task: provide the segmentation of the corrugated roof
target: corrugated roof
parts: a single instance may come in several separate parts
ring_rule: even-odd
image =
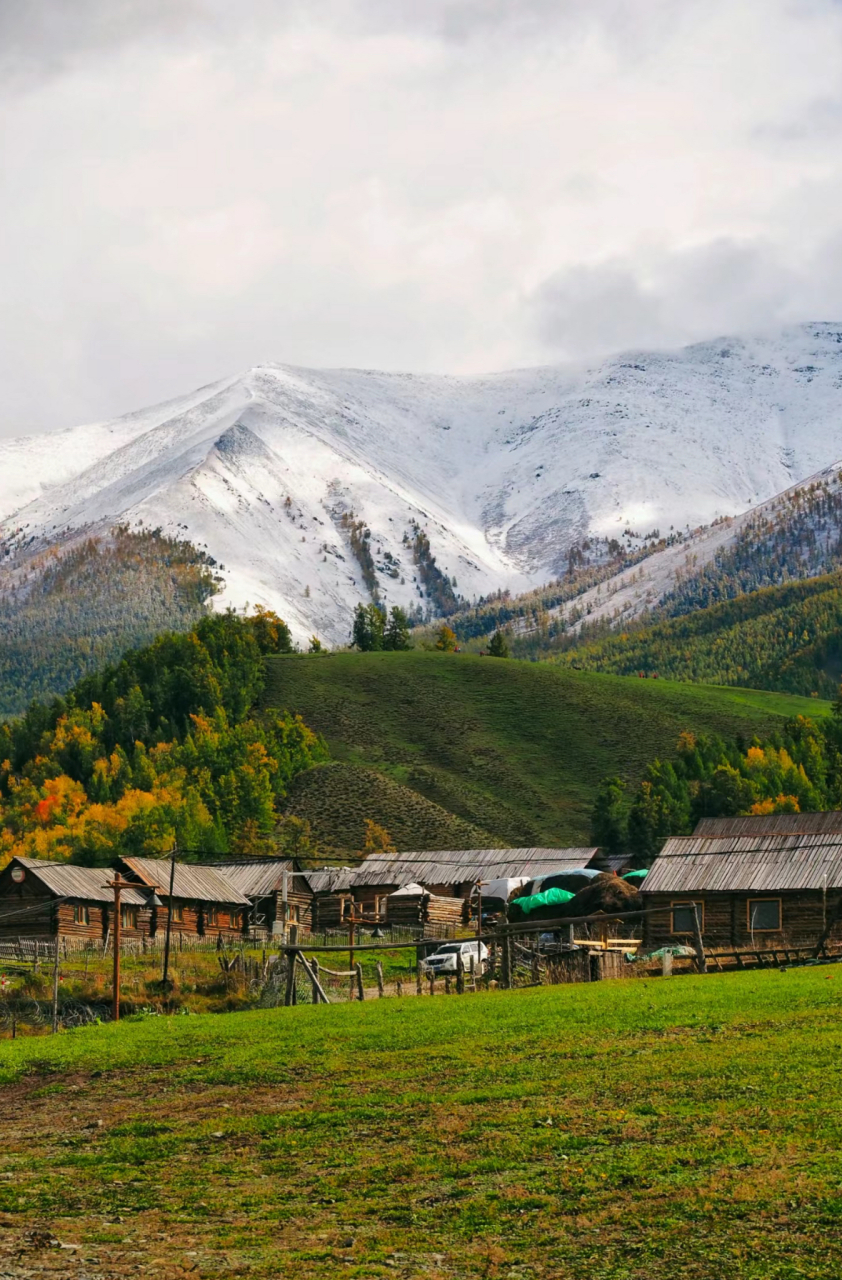
[[[237,888],[212,867],[176,862],[173,892],[174,897],[191,901],[217,902],[227,904],[250,905],[248,898]],[[170,863],[168,858],[156,859],[137,857],[127,857],[120,860],[122,866],[133,872],[146,884],[154,887],[165,896],[169,895]]]
[[[90,902],[113,903],[114,897],[113,890],[106,887],[106,882],[114,878],[114,871],[109,868],[89,868],[16,856],[12,861],[22,866],[28,875],[32,874],[51,892],[59,897],[84,900]],[[121,891],[121,901],[127,905],[148,905],[150,895],[142,890],[130,889]]]
[[[523,876],[530,877],[587,866],[597,853],[597,848],[538,848],[525,848],[421,851],[396,854],[372,854],[354,873],[352,886],[401,885],[414,881],[424,884],[454,884],[477,879],[495,879]]]
[[[738,892],[835,889],[842,887],[842,833],[733,835],[716,838],[703,836],[675,837],[667,841],[641,887],[642,893]]]
[[[282,889],[284,869],[288,872],[288,887],[292,889],[292,878],[295,873],[292,860],[270,859],[262,859],[252,862],[214,863],[212,868],[239,892],[250,898],[264,897]]]
[[[827,811],[814,813],[753,815],[724,818],[702,818],[694,830],[694,836],[724,837],[729,836],[754,836],[826,833],[842,833],[842,811]]]

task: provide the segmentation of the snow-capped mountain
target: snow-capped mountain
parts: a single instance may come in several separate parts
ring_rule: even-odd
[[[613,537],[692,527],[747,510],[842,455],[842,325],[808,324],[765,335],[708,342],[672,352],[629,353],[596,363],[515,371],[474,378],[261,366],[165,404],[108,423],[0,442],[0,532],[7,558],[75,528],[138,520],[190,538],[224,564],[225,604],[266,603],[284,614],[299,640],[314,632],[332,644],[346,641],[352,607],[369,596],[349,541],[349,516],[369,527],[380,595],[386,604],[423,604],[406,535],[416,524],[426,530],[439,565],[467,599],[504,587],[518,592],[564,572],[570,546],[588,536]]]

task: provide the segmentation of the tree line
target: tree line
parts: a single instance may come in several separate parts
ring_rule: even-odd
[[[257,854],[275,851],[288,825],[279,815],[288,785],[298,773],[328,759],[326,745],[297,717],[273,711],[254,712],[264,681],[264,654],[292,652],[288,627],[270,611],[262,610],[245,619],[230,612],[206,617],[187,633],[161,635],[149,646],[128,652],[119,662],[81,680],[66,695],[32,705],[23,716],[0,725],[0,861],[19,855],[96,865],[108,863],[115,855],[165,852],[176,839],[185,857],[230,853]]]
[[[672,759],[651,761],[639,783],[631,790],[621,778],[613,776],[603,779],[592,811],[591,839],[611,854],[630,854],[637,866],[649,865],[668,836],[690,834],[700,818],[760,814],[812,812],[842,808],[842,701],[835,701],[831,715],[818,718],[799,716],[787,721],[779,731],[751,741],[681,733]]]

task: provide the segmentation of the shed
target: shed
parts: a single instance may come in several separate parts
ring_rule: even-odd
[[[353,903],[354,899],[352,884],[355,873],[353,869],[346,867],[326,867],[321,869],[304,871],[302,875],[307,884],[312,896],[311,907],[311,928],[317,932],[339,927],[347,915],[346,903]]]
[[[172,902],[172,929],[177,933],[202,936],[206,934],[239,935],[246,929],[251,906],[249,898],[232,884],[215,867],[175,862]],[[156,891],[165,904],[158,912],[164,921],[169,908],[170,860],[166,858],[125,857],[118,859],[117,866],[125,877]]]
[[[286,924],[295,924],[304,929],[310,929],[313,894],[306,874],[302,872],[292,858],[262,857],[249,859],[232,860],[211,864],[213,869],[248,899],[251,905],[249,924],[252,929],[283,933]]]
[[[834,945],[842,943],[842,811],[811,814],[763,815],[701,820],[692,835],[668,839],[641,887],[644,904],[653,913],[646,919],[645,944],[656,946],[685,938],[693,931],[694,903],[700,907],[704,943],[711,948],[758,949],[763,947]]]
[[[51,938],[57,936],[105,940],[113,926],[114,896],[107,883],[115,874],[110,868],[91,868],[15,856],[0,874],[0,937]],[[161,909],[157,907],[153,890],[141,886],[123,891],[121,897],[121,925],[124,936],[131,938],[154,935],[161,922]]]

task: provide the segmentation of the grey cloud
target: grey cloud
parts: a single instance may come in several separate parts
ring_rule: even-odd
[[[642,255],[642,261],[622,260],[558,271],[541,284],[527,300],[526,310],[536,336],[550,353],[572,357],[608,352],[633,346],[654,346],[691,341],[722,332],[737,332],[807,316],[798,310],[815,291],[816,264],[812,262],[802,274],[794,271],[771,245],[720,239],[688,250]]]

